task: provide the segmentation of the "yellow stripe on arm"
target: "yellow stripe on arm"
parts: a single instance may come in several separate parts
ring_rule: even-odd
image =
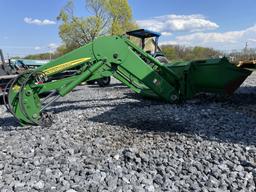
[[[64,71],[65,70],[69,69],[76,66],[77,65],[82,63],[85,62],[89,61],[92,58],[82,58],[74,60],[61,64],[58,65],[47,69],[43,71],[46,75],[49,75]]]

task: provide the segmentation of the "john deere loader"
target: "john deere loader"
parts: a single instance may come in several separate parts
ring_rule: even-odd
[[[158,57],[163,57],[157,48],[157,42],[155,41],[156,48],[154,53],[148,51],[143,49],[143,41],[148,37],[152,37],[152,33],[147,30],[138,30],[129,34],[139,36],[142,40],[142,46],[138,46],[129,40],[128,35],[118,36],[107,36],[99,37],[92,42],[42,66],[31,71],[22,74],[13,79],[9,86],[8,98],[6,102],[7,108],[21,125],[37,125],[48,126],[52,123],[52,119],[45,111],[51,104],[59,98],[68,94],[78,85],[85,81],[91,81],[112,76],[127,86],[138,94],[148,98],[155,98],[169,103],[173,103],[192,98],[196,94],[202,92],[207,92],[219,94],[232,94],[243,82],[251,73],[251,71],[238,67],[230,62],[225,58],[220,58],[172,63],[162,62]],[[75,67],[76,71],[72,76],[61,79],[49,81],[52,76],[70,69]],[[51,91],[51,94],[47,98],[40,99],[39,95]]]

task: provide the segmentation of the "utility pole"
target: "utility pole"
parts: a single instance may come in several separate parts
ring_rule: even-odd
[[[244,50],[246,54],[248,51],[248,42],[246,42]]]
[[[246,42],[244,50],[244,54],[243,52],[244,56],[243,55],[245,61],[246,60],[248,59],[248,42]]]
[[[48,59],[52,60],[52,56],[53,50],[51,46],[48,46],[49,50],[49,56],[50,58]]]

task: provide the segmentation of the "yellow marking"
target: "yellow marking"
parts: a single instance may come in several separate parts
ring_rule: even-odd
[[[43,71],[46,75],[54,74],[65,70],[68,69],[69,69],[83,62],[89,61],[91,59],[89,58],[80,58],[82,59],[78,59],[64,63],[53,67],[47,69]]]
[[[20,86],[16,85],[14,85],[12,89],[14,92],[19,92],[20,88]]]

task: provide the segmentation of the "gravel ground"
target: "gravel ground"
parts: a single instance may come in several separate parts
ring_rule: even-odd
[[[0,106],[0,191],[54,191],[58,192],[103,191],[133,191],[137,192],[170,191],[255,191],[256,173],[256,88],[256,74],[252,74],[232,98],[226,99],[210,95],[199,95],[193,99],[178,105],[172,105],[157,101],[144,100],[116,81],[110,87],[102,88],[95,86],[80,86],[71,94],[59,100],[51,109],[56,115],[55,123],[51,128],[29,127],[20,127],[6,111],[4,106]]]

